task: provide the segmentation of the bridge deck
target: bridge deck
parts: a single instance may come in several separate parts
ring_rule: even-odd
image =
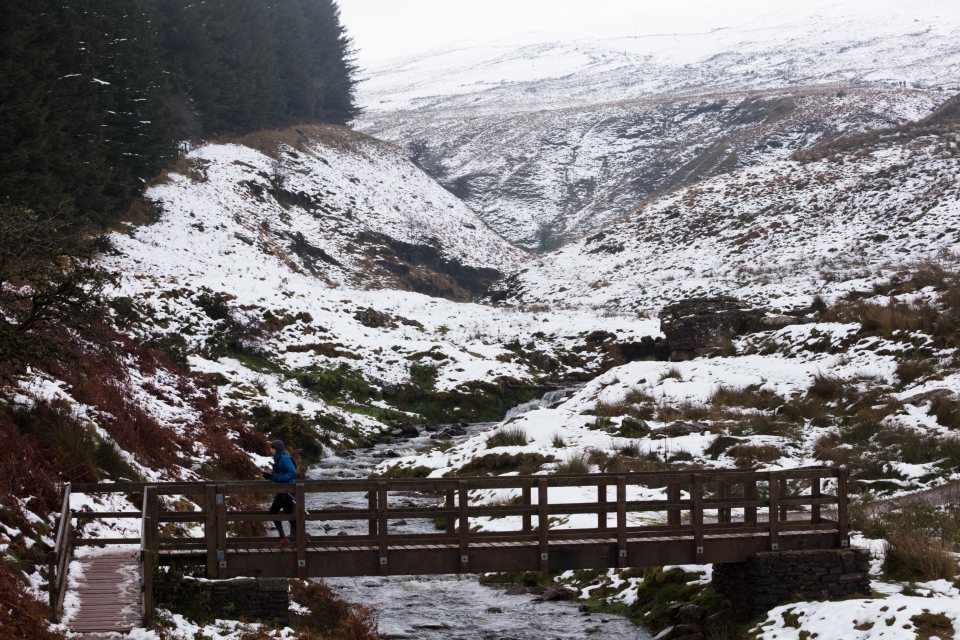
[[[288,488],[296,497],[296,513],[275,515],[249,506],[267,500],[278,488],[268,483],[126,483],[65,486],[64,503],[51,570],[51,602],[55,617],[59,613],[72,545],[102,546],[139,543],[143,577],[143,615],[149,621],[153,610],[152,578],[156,564],[191,563],[204,567],[208,578],[255,577],[316,577],[408,575],[617,568],[744,561],[756,552],[804,549],[830,549],[848,546],[846,470],[822,467],[768,472],[733,470],[700,470],[650,473],[385,480],[304,481]],[[70,494],[124,494],[143,503],[140,512],[78,512],[70,509]],[[140,538],[84,538],[83,527],[88,520],[140,520]],[[275,520],[299,523],[288,545],[263,536],[264,524]],[[307,495],[318,494],[317,504],[328,504],[323,494],[352,494],[360,509],[338,505],[306,511]],[[353,535],[309,535],[330,521],[359,523]],[[432,520],[441,529],[428,533],[398,531],[399,519]],[[432,504],[413,507],[402,499],[413,494],[425,496]],[[477,524],[494,522],[508,531],[477,531]]]
[[[72,631],[89,640],[117,637],[140,625],[143,615],[141,596],[141,582],[139,549],[126,549],[88,555],[75,559],[75,566],[80,570],[75,575],[75,587],[70,589],[68,594],[77,597],[76,612],[67,623]]]

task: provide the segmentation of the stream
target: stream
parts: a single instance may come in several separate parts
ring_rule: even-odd
[[[590,637],[601,637],[612,640],[648,640],[651,636],[619,615],[582,613],[577,602],[540,602],[530,594],[508,595],[501,589],[480,585],[475,575],[457,576],[433,576],[327,579],[327,584],[336,589],[349,601],[375,606],[378,612],[380,633],[384,639],[449,640],[577,640]],[[418,437],[374,447],[333,453],[308,470],[309,479],[352,479],[368,477],[376,465],[388,458],[415,453],[416,449],[432,443],[429,432],[421,427]],[[325,506],[340,505],[351,508],[367,508],[362,494],[333,494],[324,495]],[[390,531],[417,533],[435,532],[432,521],[411,520],[390,522]],[[391,496],[391,505],[420,506],[435,504],[436,497],[416,494]],[[562,398],[564,392],[551,392],[538,401],[527,402],[510,411],[508,417],[551,404]],[[366,532],[367,521],[335,522],[328,534]],[[471,436],[493,429],[498,423],[468,425],[453,441],[456,445]]]

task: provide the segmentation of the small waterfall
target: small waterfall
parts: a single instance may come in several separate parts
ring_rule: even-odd
[[[570,387],[549,391],[540,397],[516,406],[507,411],[504,419],[509,420],[528,412],[542,408],[550,408],[561,402],[571,393],[577,390],[580,387]]]

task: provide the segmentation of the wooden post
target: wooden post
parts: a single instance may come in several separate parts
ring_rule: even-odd
[[[691,493],[692,495],[693,507],[691,517],[694,530],[694,535],[695,559],[699,560],[704,554],[704,533],[703,510],[704,488],[704,479],[702,475],[694,473]]]
[[[389,559],[388,520],[388,494],[386,482],[377,482],[377,528],[379,555],[379,575],[384,576],[388,575],[389,571],[388,563]]]
[[[296,507],[295,534],[297,561],[297,577],[303,579],[307,579],[306,548],[307,537],[306,526],[305,492],[303,482],[296,483]]]
[[[679,503],[681,498],[681,492],[679,483],[675,482],[670,482],[667,488],[667,498],[670,503]],[[681,509],[678,504],[677,506],[668,507],[668,525],[678,527],[681,525]]]
[[[445,509],[449,511],[445,516],[445,524],[446,534],[452,536],[456,533],[456,516],[452,513],[456,507],[456,491],[453,489],[446,490]]]
[[[530,486],[527,485],[522,488],[522,502],[523,506],[528,507],[532,506],[532,491]],[[533,529],[532,524],[532,514],[526,511],[523,515],[522,526],[523,533],[531,533]]]
[[[770,551],[779,551],[779,518],[780,514],[779,503],[779,499],[781,492],[781,479],[778,474],[774,472],[768,474],[769,482],[768,522],[769,528],[769,535]]]
[[[211,579],[218,579],[220,574],[217,556],[217,548],[218,536],[217,527],[216,486],[208,483],[204,488],[204,537],[206,544],[206,578]]]
[[[225,485],[216,485],[215,494],[216,520],[215,532],[216,530],[216,550],[218,570],[217,573],[218,578],[225,578],[225,570],[227,566],[227,533],[226,502]]]
[[[158,507],[156,489],[148,486],[144,488],[141,518],[142,525],[141,538],[142,601],[144,626],[148,627],[153,623],[154,615],[153,581],[157,558],[158,544],[157,525]]]
[[[744,481],[744,498],[747,500],[756,500],[758,495],[757,488],[757,480]],[[757,508],[755,505],[745,507],[744,512],[744,523],[757,523]]]
[[[780,491],[779,498],[784,498],[789,497],[789,488],[787,479],[781,477],[779,482],[780,486]],[[780,522],[786,522],[788,519],[788,506],[785,504],[780,504]]]
[[[618,568],[626,567],[628,562],[626,502],[627,501],[626,482],[626,478],[618,475],[617,480],[617,545],[618,552],[617,565]]]
[[[549,530],[548,507],[548,484],[546,478],[538,480],[538,515],[539,551],[539,563],[540,571],[546,572],[549,571],[549,551],[548,536]]]
[[[458,481],[458,505],[459,509],[458,522],[459,550],[459,569],[460,573],[469,573],[469,535],[470,531],[469,518],[469,491],[467,485],[462,481]]]
[[[815,476],[810,479],[811,483],[811,496],[814,501],[818,500],[822,497],[821,476]],[[822,522],[821,513],[821,507],[819,503],[811,505],[811,524],[818,524]]]
[[[372,512],[370,517],[368,520],[368,534],[371,538],[377,535],[377,524],[378,522],[376,512],[378,508],[376,486],[375,484],[372,484],[367,494],[368,506],[368,510]]]
[[[838,468],[837,481],[837,520],[839,532],[839,543],[841,547],[849,547],[848,516],[848,471],[845,465]]]
[[[732,517],[732,510],[728,507],[722,507],[718,509],[718,522],[726,524],[731,523]],[[729,484],[721,479],[717,484],[717,498],[725,498],[730,497]]]
[[[607,490],[607,485],[601,480],[598,485],[598,502],[601,507],[606,507],[608,501]],[[608,528],[608,513],[605,511],[598,513],[598,529],[605,532]]]

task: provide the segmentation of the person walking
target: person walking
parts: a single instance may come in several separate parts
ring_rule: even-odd
[[[277,514],[281,512],[288,514],[294,514],[295,497],[290,490],[296,483],[297,470],[294,462],[287,452],[284,442],[278,439],[273,441],[270,445],[273,452],[273,472],[263,472],[263,477],[268,480],[279,485],[283,485],[285,490],[276,495],[270,508],[270,514]],[[282,521],[273,521],[279,535],[279,543],[287,543]],[[296,521],[290,521],[290,532],[292,537],[296,526]]]

